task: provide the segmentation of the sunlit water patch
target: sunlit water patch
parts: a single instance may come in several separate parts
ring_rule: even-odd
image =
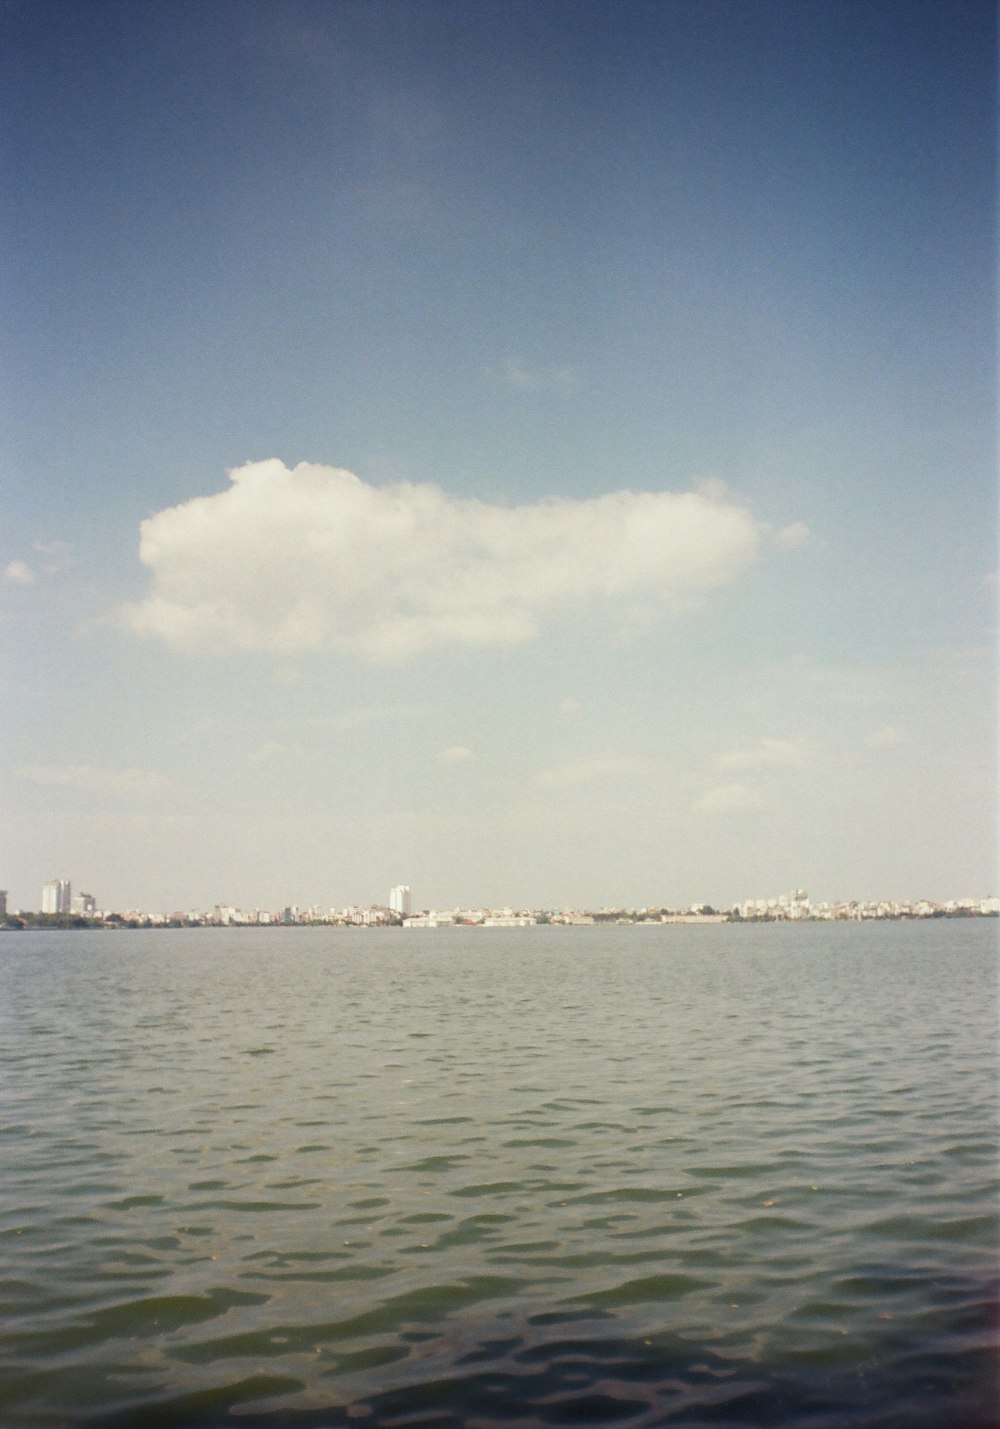
[[[954,921],[913,924],[405,931],[290,929],[1,935],[3,1122],[0,1128],[3,1335],[0,1420],[4,1425],[211,1426],[658,1424],[987,1429],[997,1395],[997,922]]]

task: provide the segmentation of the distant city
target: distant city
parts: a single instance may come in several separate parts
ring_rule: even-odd
[[[277,910],[249,909],[219,903],[210,910],[180,910],[167,913],[134,909],[108,910],[98,908],[96,896],[87,892],[73,893],[70,879],[52,879],[43,885],[40,912],[8,908],[8,892],[0,889],[0,927],[7,931],[36,927],[253,927],[283,925],[314,925],[352,927],[397,926],[406,928],[477,927],[522,927],[547,924],[576,926],[602,923],[703,925],[726,922],[877,920],[952,917],[1000,916],[1000,897],[968,898],[939,902],[923,899],[911,901],[811,901],[807,892],[800,889],[771,898],[752,898],[724,909],[701,903],[682,908],[651,906],[639,908],[605,907],[598,909],[533,909],[469,907],[415,910],[410,886],[394,885],[385,905],[333,907],[287,905]]]

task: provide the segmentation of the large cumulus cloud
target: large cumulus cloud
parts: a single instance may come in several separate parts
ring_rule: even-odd
[[[623,490],[585,500],[549,499],[515,508],[456,498],[429,484],[368,485],[347,470],[304,463],[289,471],[278,459],[248,464],[230,473],[229,489],[158,512],[141,524],[140,558],[153,577],[147,595],[124,612],[131,627],[181,650],[204,651],[235,648],[283,653],[344,649],[379,661],[403,658],[444,645],[503,646],[531,639],[546,620],[598,604],[623,619],[647,620],[696,608],[710,591],[735,579],[752,563],[768,530],[743,507],[716,491],[637,493]]]

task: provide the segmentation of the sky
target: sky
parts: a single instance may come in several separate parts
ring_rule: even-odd
[[[721,906],[802,887],[815,899],[982,897],[997,893],[997,635],[995,6],[974,0],[291,0],[6,0],[0,9],[3,359],[0,435],[0,878],[13,907],[40,908],[42,882],[65,877],[108,910],[385,904],[391,884],[409,883],[415,907]]]

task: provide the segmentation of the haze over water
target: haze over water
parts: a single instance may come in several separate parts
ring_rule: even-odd
[[[5,1312],[0,1417],[5,1426],[166,1425],[508,1424],[986,1426],[994,1409],[997,1216],[997,923],[955,920],[918,924],[355,932],[323,929],[5,935],[2,943],[3,1174],[0,1202]]]

